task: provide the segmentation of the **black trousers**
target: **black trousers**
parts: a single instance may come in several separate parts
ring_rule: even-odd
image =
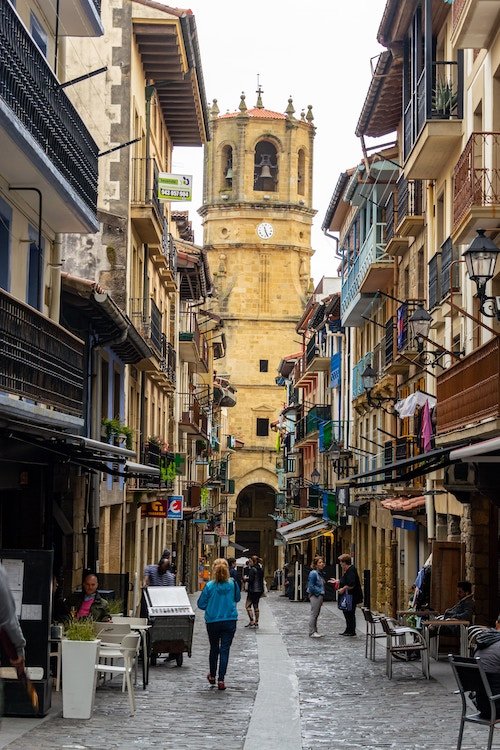
[[[350,633],[355,634],[356,630],[356,610],[355,608],[351,611],[343,611],[346,623],[346,632]]]

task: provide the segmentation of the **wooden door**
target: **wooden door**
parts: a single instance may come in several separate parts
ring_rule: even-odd
[[[457,582],[465,579],[465,545],[460,542],[448,542],[434,541],[432,547],[431,593],[430,600],[431,608],[442,614],[443,612],[457,602]]]

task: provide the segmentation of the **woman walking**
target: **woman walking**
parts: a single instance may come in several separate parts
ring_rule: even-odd
[[[254,555],[251,559],[251,566],[249,570],[248,593],[245,606],[249,619],[249,623],[244,627],[259,628],[259,605],[260,599],[264,592],[264,573],[263,566],[258,557]]]
[[[197,607],[205,611],[205,619],[210,645],[208,683],[215,686],[218,666],[218,675],[217,682],[219,690],[225,690],[225,676],[227,669],[230,648],[236,631],[236,624],[238,617],[236,603],[241,599],[240,588],[230,576],[228,562],[224,559],[218,558],[213,563],[211,580],[204,587],[198,600]]]
[[[317,622],[324,598],[325,589],[324,580],[322,573],[325,563],[322,557],[316,556],[313,561],[312,568],[308,576],[307,589],[311,606],[309,622],[309,637],[316,638],[323,637],[317,631]]]

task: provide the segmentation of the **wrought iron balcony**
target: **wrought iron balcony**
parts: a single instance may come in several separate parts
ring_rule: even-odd
[[[499,383],[500,361],[500,340],[495,338],[462,359],[437,376],[437,397],[438,401],[437,418],[437,433],[441,434],[454,430],[459,430],[487,419],[500,419],[500,398]]]
[[[421,180],[407,180],[403,175],[398,182],[397,226],[397,234],[404,236],[414,236],[424,227],[423,204],[423,189]]]
[[[473,132],[459,159],[454,171],[453,190],[453,237],[456,243],[469,242],[475,234],[475,229],[479,227],[487,229],[498,226],[498,216],[500,209],[500,132]]]
[[[177,255],[173,238],[168,229],[168,222],[165,216],[162,221],[162,230],[161,243],[150,245],[149,250],[151,261],[158,271],[163,285],[168,291],[174,291],[176,287]]]
[[[191,434],[197,434],[207,439],[208,437],[208,414],[201,404],[199,399],[194,394],[184,393],[180,394],[181,404],[181,419],[179,423],[179,431]]]
[[[314,405],[307,413],[307,414],[298,420],[296,426],[296,442],[302,441],[307,439],[311,442],[317,442],[317,437],[316,433],[319,431],[320,425],[323,422],[331,419],[331,407],[328,405]]]
[[[319,452],[329,452],[340,451],[348,444],[349,420],[330,420],[324,422],[319,429]]]
[[[145,243],[161,246],[163,240],[164,226],[164,212],[158,196],[158,180],[159,170],[155,159],[151,157],[145,158],[132,158],[131,218],[141,239]]]
[[[194,366],[193,368],[205,373],[208,372],[208,344],[205,338],[201,333],[196,312],[185,311],[180,313],[179,328],[179,354],[182,361],[190,363]]]
[[[98,148],[77,112],[10,2],[1,2],[0,7],[0,97],[4,105],[0,117],[0,171],[7,183],[19,184],[19,173],[24,175],[23,184],[37,184],[44,192],[44,219],[58,231],[69,232],[95,231],[98,226],[97,215]],[[50,180],[48,174],[50,169],[52,173]]]
[[[443,168],[462,137],[463,97],[463,54],[459,50],[457,61],[434,60],[430,65],[424,67],[414,88],[409,94],[403,113],[403,141],[405,165],[404,170],[405,178],[426,179],[436,179],[442,172]]]
[[[361,325],[366,308],[367,299],[374,296],[379,289],[384,289],[393,276],[394,259],[388,257],[385,251],[385,223],[380,222],[372,225],[360,249],[358,254],[345,250],[346,255],[342,270],[341,309],[342,325],[351,326]]]
[[[83,362],[84,344],[63,328],[0,289],[0,392],[4,391],[35,402],[51,406],[59,411],[79,417],[83,417]]]

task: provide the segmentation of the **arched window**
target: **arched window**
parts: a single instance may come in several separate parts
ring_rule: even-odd
[[[270,141],[260,141],[256,146],[254,160],[254,190],[260,191],[273,192],[277,191],[278,177],[278,161],[276,148]]]
[[[300,149],[298,153],[297,181],[297,191],[299,195],[305,195],[305,153],[303,149]]]
[[[231,189],[233,184],[233,148],[229,145],[225,145],[222,151],[221,166],[222,173],[220,183],[223,190]]]

